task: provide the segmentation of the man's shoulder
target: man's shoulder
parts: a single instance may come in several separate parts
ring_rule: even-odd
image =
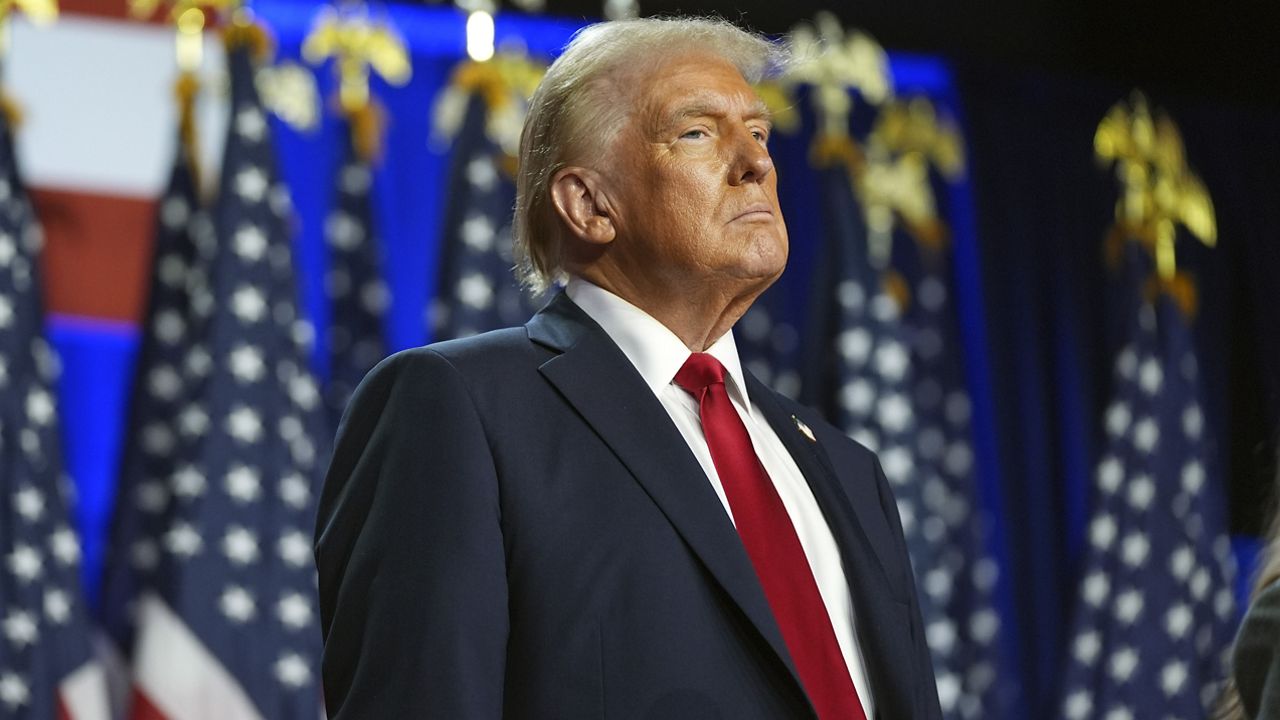
[[[517,365],[523,365],[545,354],[529,338],[524,327],[512,327],[487,332],[464,338],[445,340],[396,352],[381,362],[374,372],[397,374],[405,371],[416,372],[442,370],[450,367],[461,375],[482,374]]]

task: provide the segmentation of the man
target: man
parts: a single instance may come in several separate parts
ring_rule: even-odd
[[[324,684],[331,718],[937,718],[940,714],[908,559],[893,499],[875,457],[806,409],[789,402],[741,371],[730,328],[784,267],[788,244],[767,144],[770,122],[750,86],[776,57],[776,47],[726,23],[698,20],[636,20],[594,26],[576,36],[535,93],[522,137],[515,229],[525,277],[536,288],[567,277],[567,287],[525,326],[399,353],[370,372],[347,411],[321,501],[316,549],[325,637]]]

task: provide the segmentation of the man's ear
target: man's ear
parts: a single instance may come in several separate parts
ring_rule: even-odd
[[[616,229],[612,219],[606,211],[607,202],[602,192],[602,178],[596,173],[588,169],[579,167],[565,167],[553,176],[550,188],[551,198],[556,211],[570,232],[576,237],[590,244],[603,246],[613,241],[616,236]]]

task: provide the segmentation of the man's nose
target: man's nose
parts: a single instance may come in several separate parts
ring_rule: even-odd
[[[736,156],[730,179],[731,184],[736,185],[761,182],[773,171],[774,165],[766,147],[752,135],[752,131],[746,130],[740,133],[735,144]]]

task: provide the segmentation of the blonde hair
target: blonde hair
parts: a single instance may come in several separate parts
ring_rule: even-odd
[[[748,83],[754,84],[783,66],[788,56],[781,46],[723,20],[706,18],[650,18],[605,22],[581,29],[551,66],[532,97],[520,140],[515,213],[512,227],[518,279],[537,295],[565,277],[562,259],[562,234],[550,200],[550,183],[557,172],[573,162],[603,159],[632,109],[625,75],[655,66],[661,59],[692,52],[719,56],[735,66]]]

